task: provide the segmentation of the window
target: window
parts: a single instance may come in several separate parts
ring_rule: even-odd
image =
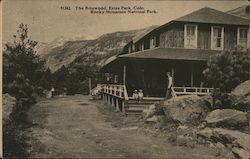
[[[247,39],[248,33],[248,29],[246,28],[238,28],[237,37],[237,45],[239,45],[245,48],[247,47],[247,45],[248,37]]]
[[[105,73],[105,76],[106,82],[110,82],[110,74],[109,73]]]
[[[144,44],[143,43],[139,43],[139,50],[142,51],[144,50]]]
[[[114,83],[116,83],[117,85],[118,81],[118,75],[114,75]]]
[[[211,29],[211,48],[214,49],[218,50],[222,50],[224,46],[224,27],[217,26],[213,26]]]
[[[135,50],[135,44],[133,44],[132,47],[132,52],[136,51]]]
[[[133,46],[129,46],[128,49],[128,53],[131,53],[132,52],[132,48],[131,47]]]
[[[156,47],[156,37],[155,36],[151,38],[150,41],[150,48],[152,48]]]
[[[197,48],[197,31],[198,29],[197,25],[186,24],[184,28],[184,36],[185,34],[184,43],[185,48]]]

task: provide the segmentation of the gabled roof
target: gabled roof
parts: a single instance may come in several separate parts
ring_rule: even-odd
[[[210,8],[206,7],[205,7],[186,15],[176,19],[168,22],[158,27],[148,31],[133,39],[134,44],[147,35],[153,32],[154,31],[156,31],[166,27],[175,22],[185,22],[204,23],[218,24],[237,25],[250,25],[250,19],[243,18],[238,16],[227,13]]]
[[[156,28],[159,27],[155,25],[153,26],[152,26],[144,30],[144,31],[133,38],[133,42],[136,42],[146,35],[152,31]]]
[[[206,7],[201,9],[200,9],[189,14],[179,18],[173,21],[195,22],[202,23],[209,23],[220,24],[239,25],[248,25],[250,24],[250,20],[233,15],[216,10],[211,8]]]
[[[238,7],[234,9],[232,9],[226,12],[228,13],[232,13],[237,12],[235,13],[245,11],[247,7],[250,7],[250,5],[244,5],[239,7]]]
[[[117,57],[120,58],[128,58],[147,59],[160,59],[179,60],[198,61],[207,61],[210,57],[210,56],[219,54],[221,51],[214,50],[210,50],[192,49],[174,48],[156,48],[154,49],[144,50],[144,51],[127,54],[121,55]]]
[[[227,11],[227,13],[235,15],[249,19],[250,19],[250,5],[244,5],[242,6],[241,6],[237,8]]]

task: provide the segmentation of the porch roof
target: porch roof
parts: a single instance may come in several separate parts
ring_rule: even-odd
[[[133,53],[121,55],[117,57],[122,58],[130,58],[149,59],[162,59],[177,60],[181,60],[200,61],[207,61],[210,57],[211,56],[219,54],[221,51],[214,50],[210,50],[192,49],[174,48],[153,48],[155,49],[151,49]]]

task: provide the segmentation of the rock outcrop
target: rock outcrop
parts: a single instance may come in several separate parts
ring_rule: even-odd
[[[188,95],[186,96],[181,96],[174,98],[168,100],[164,102],[164,108],[165,114],[171,118],[174,121],[181,124],[196,125],[198,125],[205,117],[210,110],[203,99],[197,96],[193,95]]]
[[[144,119],[149,118],[155,115],[156,111],[156,107],[155,104],[153,104],[149,106],[148,109],[144,109],[142,113],[142,115]]]
[[[250,110],[250,80],[246,81],[240,84],[232,91],[230,96],[232,101],[232,106],[233,104],[234,108],[246,111]]]
[[[238,96],[241,97],[239,96],[243,97],[241,96],[246,96],[250,95],[250,80],[248,80],[238,85],[231,93],[233,95]]]
[[[248,134],[237,131],[230,130],[219,128],[206,128],[202,130],[196,132],[198,138],[203,138],[208,141],[214,143],[220,143],[224,145],[226,147],[231,150],[236,157],[244,159],[249,159],[250,157],[250,135]]]
[[[230,129],[236,129],[238,130],[245,126],[248,126],[247,113],[245,112],[240,111],[232,109],[218,109],[209,113],[205,119],[206,123],[207,121],[207,126],[212,127],[222,127]]]

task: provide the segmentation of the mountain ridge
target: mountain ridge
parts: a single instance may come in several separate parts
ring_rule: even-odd
[[[140,35],[149,30],[158,26],[151,26],[145,28],[133,30],[125,31],[119,31],[111,33],[107,33],[102,35],[95,39],[87,40],[82,39],[82,40],[77,39],[73,40],[65,39],[61,37],[57,38],[50,43],[44,43],[38,44],[37,52],[46,63],[46,67],[50,68],[53,73],[62,67],[62,66],[66,66],[70,65],[74,60],[78,61],[77,58],[81,58],[84,63],[84,58],[88,58],[90,56],[94,58],[98,57],[96,63],[97,65],[102,66],[105,60],[112,56],[119,54],[122,51],[123,47],[135,37]]]

